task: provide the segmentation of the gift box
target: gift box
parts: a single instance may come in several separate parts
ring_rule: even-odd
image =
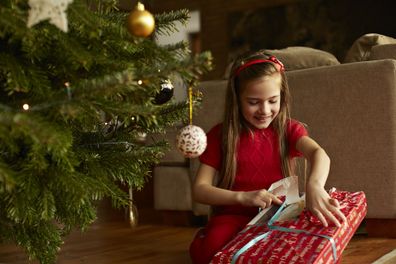
[[[337,227],[329,222],[329,227],[324,227],[317,218],[312,215],[309,211],[304,210],[297,219],[285,221],[277,221],[277,215],[283,210],[282,206],[267,224],[249,225],[244,229],[218,253],[216,253],[211,262],[212,264],[235,263],[239,264],[246,263],[299,263],[303,264],[310,263],[338,263],[343,251],[367,213],[367,206],[365,194],[361,192],[334,191],[329,196],[338,200],[341,207],[340,209],[346,217],[347,221],[341,223],[341,227]]]

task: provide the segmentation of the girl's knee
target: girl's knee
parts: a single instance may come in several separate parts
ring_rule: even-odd
[[[224,247],[238,232],[240,230],[246,225],[248,218],[229,217],[221,216],[223,217],[218,217],[212,220],[205,229],[198,231],[190,247],[190,255],[192,260],[194,264],[206,264],[210,262],[214,255]]]
[[[189,251],[191,259],[193,264],[208,264],[211,260],[213,256],[216,252],[213,253],[211,250],[206,247],[206,243],[205,238],[206,237],[200,236],[197,234],[194,239],[190,246]]]

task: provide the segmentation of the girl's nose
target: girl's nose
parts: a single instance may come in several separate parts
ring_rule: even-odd
[[[260,111],[262,114],[269,114],[271,112],[270,105],[267,103],[265,102],[261,104]]]

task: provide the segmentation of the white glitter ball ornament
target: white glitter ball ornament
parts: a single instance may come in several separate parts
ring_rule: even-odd
[[[205,132],[199,126],[189,125],[182,128],[178,133],[176,137],[176,145],[178,149],[182,152],[185,157],[190,158],[194,158],[199,156],[203,153],[206,148],[207,144],[207,140]]]

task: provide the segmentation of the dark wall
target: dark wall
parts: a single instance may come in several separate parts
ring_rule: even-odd
[[[396,38],[395,1],[387,0],[380,1],[368,0],[192,0],[188,1],[182,0],[152,0],[147,2],[154,13],[158,13],[183,8],[201,11],[201,44],[202,50],[210,50],[214,56],[216,69],[207,76],[208,79],[214,79],[222,76],[231,55],[247,48],[254,49],[266,48],[271,49],[278,49],[290,46],[307,46],[332,52],[341,62],[349,48],[358,37],[367,33],[378,33]]]
[[[301,1],[286,5],[239,12],[235,12],[229,16],[229,33],[231,37],[230,50],[239,49],[244,46],[253,49],[265,48],[270,49],[277,49],[292,46],[306,46],[324,50],[333,53],[342,62],[348,49],[357,38],[364,34],[373,32],[390,36],[396,37],[396,28],[392,16],[393,9],[391,1],[370,1],[320,0]]]

